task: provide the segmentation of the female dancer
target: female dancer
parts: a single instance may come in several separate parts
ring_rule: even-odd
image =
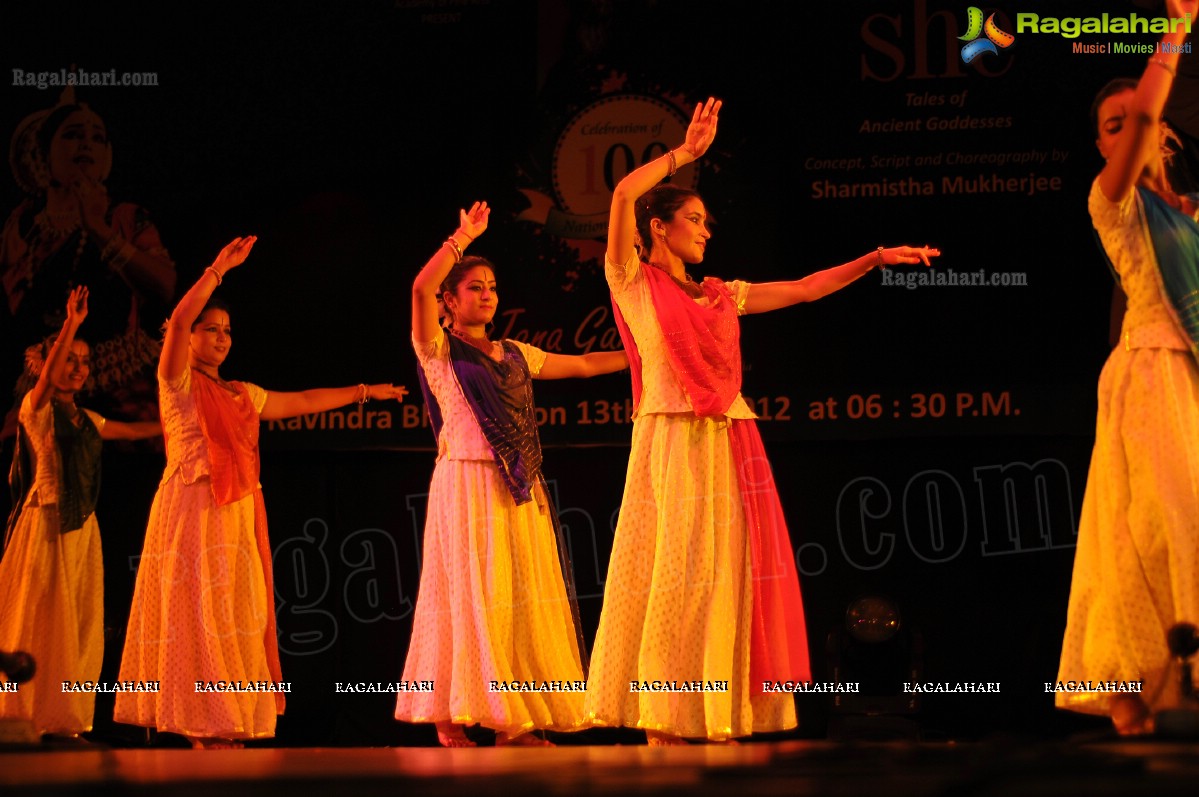
[[[94,512],[100,484],[100,449],[102,440],[146,438],[161,433],[159,422],[117,422],[76,406],[75,399],[91,375],[90,346],[75,335],[88,314],[88,288],[80,286],[71,291],[66,307],[66,318],[60,333],[27,351],[25,380],[37,380],[20,401],[18,434],[12,474],[15,499],[7,530],[5,551],[0,570],[0,650],[30,652],[36,665],[36,678],[18,685],[17,693],[0,692],[0,718],[25,721],[37,735],[75,739],[93,728],[94,692],[63,690],[62,684],[98,680],[103,657],[103,567],[99,531]]]
[[[545,488],[530,380],[595,376],[626,368],[625,352],[595,352],[580,356],[554,355],[515,340],[490,341],[486,332],[498,306],[494,270],[489,260],[461,254],[486,229],[490,212],[487,203],[478,202],[460,214],[460,226],[422,268],[413,285],[412,336],[440,449],[430,487],[419,594],[403,680],[434,682],[434,691],[400,693],[394,715],[400,721],[434,723],[443,746],[474,746],[464,727],[476,723],[496,731],[496,744],[545,745],[532,730],[571,731],[583,727],[583,684],[585,663],[567,555]],[[514,681],[544,683],[561,691],[511,690]],[[438,324],[439,293],[451,320],[446,329]]]
[[[121,681],[159,681],[159,693],[118,693],[114,720],[185,735],[195,748],[241,747],[241,740],[272,736],[284,705],[276,636],[270,547],[259,477],[258,422],[329,410],[358,400],[399,398],[405,391],[390,384],[309,390],[295,393],[268,392],[253,384],[224,380],[218,372],[231,347],[229,312],[208,300],[228,271],[244,262],[256,239],[252,236],[231,241],[181,300],[168,321],[159,369],[160,403],[167,449],[167,466],[152,507],[138,572],[120,673]],[[230,684],[271,684],[269,691],[231,691]]]
[[[1178,621],[1199,622],[1199,452],[1199,373],[1194,356],[1199,335],[1194,295],[1199,285],[1199,233],[1194,202],[1173,192],[1167,177],[1162,151],[1169,135],[1159,121],[1187,34],[1181,25],[1165,35],[1139,81],[1115,80],[1099,92],[1092,110],[1099,150],[1106,162],[1093,184],[1088,201],[1092,220],[1127,298],[1121,340],[1109,357],[1099,378],[1096,438],[1080,521],[1059,680],[1143,681],[1144,693],[1113,699],[1110,693],[1057,693],[1057,707],[1110,717],[1121,734],[1147,733],[1152,727],[1151,712],[1179,697],[1162,679],[1169,657],[1166,632]],[[1170,0],[1169,17],[1196,16],[1197,0]]]
[[[650,190],[679,167],[700,158],[715,138],[720,101],[697,105],[683,146],[631,172],[615,188],[609,225],[606,273],[633,374],[635,411],[631,452],[588,686],[588,718],[599,724],[645,728],[650,744],[682,743],[684,737],[723,740],[796,726],[792,696],[764,693],[763,682],[808,680],[809,672],[803,614],[791,544],[752,412],[740,396],[739,314],[766,311],[820,298],[841,288],[878,266],[925,262],[939,251],[926,248],[881,248],[851,262],[795,281],[752,285],[709,278],[699,285],[686,274],[686,266],[702,262],[709,236],[705,206],[696,193],[667,184]],[[701,693],[678,693],[663,686],[703,683]],[[644,245],[639,259],[633,245],[639,235]]]

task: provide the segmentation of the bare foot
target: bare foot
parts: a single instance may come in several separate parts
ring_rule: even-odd
[[[495,746],[555,747],[555,745],[547,740],[538,736],[534,733],[530,732],[521,733],[515,736],[511,736],[503,732],[496,732]]]
[[[446,722],[447,723],[436,723],[437,737],[441,746],[449,748],[460,748],[473,747],[477,746],[475,742],[471,741],[466,735],[464,726]]]
[[[198,737],[188,736],[187,738],[193,749],[202,749],[206,750],[219,749],[243,749],[244,745],[241,741],[220,737]]]
[[[646,730],[647,744],[650,746],[679,746],[687,744],[686,740],[680,737],[660,732]]]
[[[1110,712],[1115,731],[1122,736],[1132,736],[1148,734],[1152,732],[1152,717],[1145,703],[1137,694],[1118,694],[1111,699]]]

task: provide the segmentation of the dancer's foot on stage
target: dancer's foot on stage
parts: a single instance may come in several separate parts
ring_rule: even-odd
[[[1122,736],[1130,736],[1147,735],[1153,732],[1152,716],[1143,700],[1138,695],[1127,693],[1113,696],[1110,706],[1110,711],[1113,725],[1117,733]]]
[[[647,744],[650,746],[677,746],[689,744],[686,740],[680,737],[660,732],[646,730]]]
[[[66,747],[93,748],[101,749],[106,746],[100,745],[85,738],[79,733],[74,734],[42,734],[41,741],[48,746],[66,748]]]
[[[553,747],[557,746],[545,739],[532,732],[527,732],[521,733],[515,736],[510,736],[503,732],[496,732],[495,746]]]
[[[200,737],[186,736],[193,749],[199,750],[232,749],[244,749],[244,744],[238,740],[220,737]]]
[[[437,737],[440,745],[449,748],[476,747],[476,743],[470,740],[466,735],[464,726],[451,723],[436,723]]]

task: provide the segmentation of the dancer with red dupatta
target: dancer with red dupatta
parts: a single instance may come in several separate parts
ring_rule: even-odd
[[[224,380],[218,372],[231,347],[229,313],[210,297],[228,271],[244,262],[257,238],[252,236],[231,241],[181,300],[168,322],[158,374],[167,464],[153,504],[137,577],[119,678],[123,682],[158,682],[158,692],[122,692],[117,695],[114,720],[185,735],[195,748],[237,748],[243,740],[274,736],[276,715],[284,713],[284,698],[275,624],[272,558],[259,475],[258,422],[321,412],[357,401],[402,398],[406,389],[387,384],[273,393],[249,383]]]
[[[752,284],[709,277],[699,284],[690,279],[685,267],[702,262],[710,235],[704,203],[695,192],[659,182],[703,155],[715,138],[720,101],[698,104],[682,146],[628,174],[614,189],[608,237],[606,274],[632,373],[635,412],[629,464],[588,682],[587,715],[594,724],[643,728],[650,744],[678,744],[689,738],[723,741],[797,726],[793,696],[764,691],[765,682],[810,680],[805,623],[792,545],[752,411],[741,396],[740,315],[772,310],[827,296],[879,266],[927,263],[940,251],[926,247],[880,248],[855,260],[796,281]],[[639,235],[643,243],[640,260],[634,245]]]

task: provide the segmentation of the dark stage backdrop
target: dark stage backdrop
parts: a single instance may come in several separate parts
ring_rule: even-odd
[[[693,104],[712,94],[725,100],[717,141],[705,160],[674,178],[700,189],[716,222],[708,256],[696,273],[760,281],[796,278],[884,246],[934,244],[945,253],[934,265],[875,272],[818,303],[743,320],[744,392],[759,414],[797,550],[817,677],[826,677],[825,642],[853,596],[880,593],[898,600],[906,626],[922,634],[927,680],[1000,682],[1001,694],[927,699],[921,715],[929,732],[958,736],[1051,727],[1056,717],[1042,683],[1054,679],[1095,415],[1095,384],[1109,345],[1113,283],[1093,240],[1085,200],[1099,163],[1086,117],[1092,95],[1110,76],[1139,74],[1146,56],[1112,51],[1157,40],[1153,33],[1064,35],[1017,30],[1016,15],[1031,6],[1042,16],[1154,14],[1132,1],[983,6],[1000,30],[986,53],[965,4],[930,0],[876,0],[838,4],[379,0],[341,4],[308,2],[130,7],[126,4],[7,3],[0,15],[6,35],[0,125],[7,131],[58,102],[65,71],[140,85],[77,86],[77,96],[104,118],[114,150],[108,197],[146,208],[186,288],[232,236],[258,234],[254,254],[220,289],[232,305],[235,342],[225,373],[280,390],[390,380],[414,390],[405,403],[339,410],[264,426],[264,482],[274,544],[285,677],[295,685],[278,739],[285,744],[364,744],[432,740],[431,731],[391,722],[386,697],[335,695],[333,682],[398,680],[417,594],[424,495],[433,463],[432,438],[417,389],[408,330],[410,280],[476,198],[494,206],[489,231],[470,250],[495,260],[502,302],[496,331],[566,354],[618,347],[601,265],[610,187],[632,167],[680,143]],[[547,468],[572,544],[587,639],[593,638],[628,452],[631,385],[626,374],[537,385]],[[100,515],[105,541],[109,640],[105,673],[114,678],[144,522],[162,464],[156,447],[109,447]],[[803,732],[822,735],[826,704],[802,697]],[[13,178],[0,185],[6,209],[27,199]],[[170,303],[143,303],[152,329]],[[1076,42],[1107,44],[1106,53],[1076,53]],[[14,354],[2,365],[6,384],[20,367]],[[9,353],[33,340],[5,340]]]

